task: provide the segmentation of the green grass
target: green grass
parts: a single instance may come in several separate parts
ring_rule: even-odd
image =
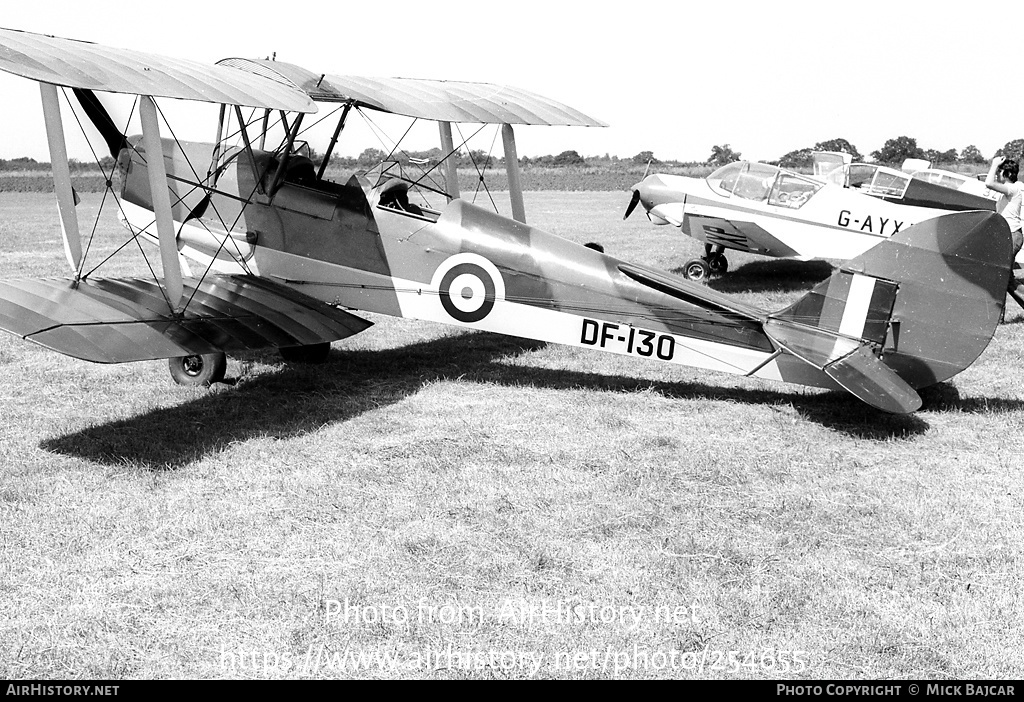
[[[173,386],[163,362],[100,366],[74,361],[4,334],[0,345],[0,678],[322,677],[524,677],[531,665],[450,665],[445,652],[520,652],[543,656],[536,677],[795,677],[759,667],[763,652],[807,651],[803,678],[1014,678],[1021,673],[1022,466],[1024,314],[1012,307],[988,350],[970,370],[927,394],[925,410],[904,418],[880,414],[845,394],[696,371],[583,350],[376,316],[372,329],[334,346],[329,364],[290,368],[268,353],[229,361],[231,384],[200,392]],[[622,222],[628,192],[526,193],[530,222],[578,241],[601,241],[614,256],[676,270],[700,248],[669,227],[654,228],[640,214]],[[0,277],[65,274],[53,196],[3,194],[0,227]],[[730,276],[712,284],[753,304],[782,307],[829,273],[827,264],[775,261],[734,254]],[[564,612],[519,618],[528,607],[644,608],[642,616],[568,622]],[[409,620],[340,621],[335,604],[347,601],[364,614],[405,607]],[[346,653],[396,657],[398,669],[328,667]],[[110,250],[120,227],[108,216],[99,230],[99,254]],[[731,651],[750,664],[731,672],[716,652]],[[99,197],[86,195],[81,209],[94,212]],[[137,260],[113,271],[137,271]]]

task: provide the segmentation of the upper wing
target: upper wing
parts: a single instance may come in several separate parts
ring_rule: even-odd
[[[324,102],[348,102],[374,109],[406,116],[438,121],[468,123],[579,126],[608,126],[603,123],[559,102],[513,87],[482,83],[402,78],[376,78],[315,74],[299,66],[277,61],[228,58],[217,63],[296,85],[314,100]]]
[[[283,80],[272,80],[244,71],[125,49],[118,49],[81,41],[0,28],[0,70],[44,83],[98,91],[183,99],[215,103],[303,112],[316,112],[316,106],[304,92]]]
[[[276,347],[298,346],[338,340],[367,329],[372,323],[271,281],[248,276],[210,276],[201,281],[186,279],[184,297],[191,300],[183,316],[172,316],[156,281],[140,279],[106,279],[82,281],[76,287],[71,279],[27,279],[0,281],[0,328],[63,354],[93,362],[114,363]]]

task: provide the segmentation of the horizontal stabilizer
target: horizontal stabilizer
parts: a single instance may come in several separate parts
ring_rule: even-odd
[[[776,343],[820,369],[861,397],[842,377],[867,373],[883,394],[892,394],[896,407],[908,407],[917,402],[903,388],[895,392],[890,381],[882,383],[880,374],[890,370],[911,388],[920,389],[948,380],[971,365],[990,343],[1003,311],[1013,256],[1011,235],[1006,219],[992,211],[965,211],[926,220],[897,233],[853,259],[791,306],[771,315],[764,328]],[[863,343],[877,352],[880,358],[849,360],[830,371],[825,367],[844,358]]]
[[[915,411],[922,405],[918,393],[894,371],[874,355],[869,344],[844,337],[825,329],[795,324],[783,320],[771,319],[766,322],[764,330],[774,342],[793,355],[822,370],[842,387],[863,401],[881,410],[892,413],[907,413]]]
[[[77,285],[70,279],[28,279],[0,281],[0,328],[40,345],[75,358],[102,363],[114,363],[313,344],[340,340],[364,330],[373,323],[269,280],[248,276],[208,276],[201,281],[185,278],[183,300],[188,301],[184,314],[172,316],[161,287],[153,280],[129,278],[80,281]]]
[[[825,372],[842,387],[863,401],[877,408],[890,413],[912,413],[921,407],[922,401],[917,392],[892,369],[877,358],[866,344],[861,346],[853,353],[825,367]]]

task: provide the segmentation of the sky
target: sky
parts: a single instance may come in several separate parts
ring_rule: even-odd
[[[748,159],[769,160],[826,139],[845,138],[865,156],[896,136],[912,136],[920,147],[942,151],[974,144],[988,157],[1009,140],[1024,137],[1024,96],[1019,68],[1024,60],[1024,2],[993,0],[977,3],[860,0],[850,3],[756,0],[725,3],[651,0],[630,3],[517,0],[513,2],[448,1],[238,2],[234,0],[157,2],[39,0],[5,4],[1,26],[210,63],[229,56],[276,57],[321,73],[469,80],[511,85],[557,100],[611,125],[607,128],[517,127],[518,155],[537,156],[573,149],[585,156],[608,154],[625,158],[650,150],[659,159],[704,161],[714,146],[728,144]],[[49,161],[38,88],[26,79],[0,72],[0,158],[30,157]],[[181,106],[182,138],[212,140],[216,125],[210,110]],[[348,156],[382,145],[365,125],[346,134],[337,151]],[[501,154],[501,140],[492,129],[471,142],[471,147]],[[410,148],[437,146],[436,128],[418,129]],[[88,149],[69,135],[70,156],[87,160]]]

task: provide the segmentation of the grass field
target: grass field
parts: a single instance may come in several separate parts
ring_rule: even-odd
[[[1019,678],[1023,671],[1022,467],[1024,314],[1014,306],[980,361],[951,382],[927,392],[925,409],[905,418],[880,414],[848,395],[643,362],[624,357],[376,316],[372,329],[336,345],[326,366],[288,367],[267,353],[229,361],[229,384],[198,392],[173,385],[164,362],[101,366],[65,358],[4,334],[0,344],[0,678],[329,677]],[[654,228],[639,213],[622,222],[628,192],[527,192],[529,221],[578,242],[599,241],[615,256],[672,270],[699,250],[670,227]],[[4,192],[0,197],[0,278],[66,274],[53,196]],[[711,284],[755,305],[781,307],[830,273],[828,264],[783,262],[731,254],[732,274]],[[108,215],[92,256],[110,251],[119,226]],[[100,195],[84,195],[82,210],[95,211]]]

